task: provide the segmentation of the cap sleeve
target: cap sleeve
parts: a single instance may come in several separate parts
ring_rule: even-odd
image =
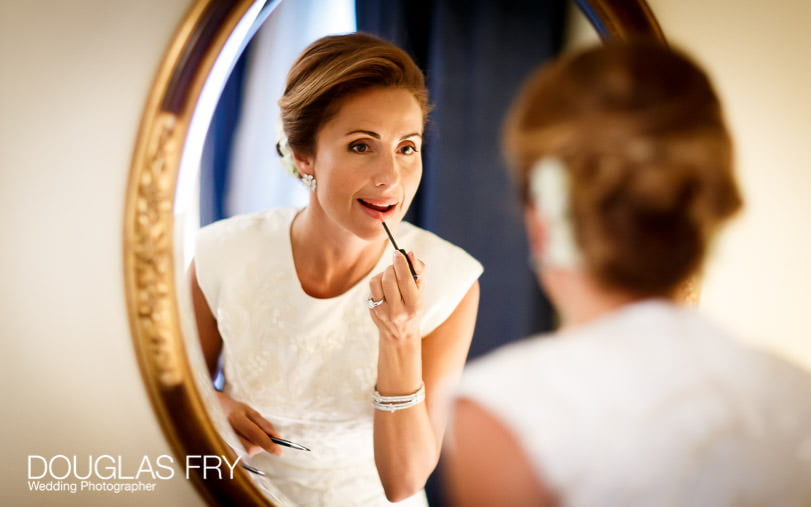
[[[426,265],[423,280],[424,313],[421,327],[423,336],[430,334],[450,316],[474,283],[483,272],[483,266],[476,259],[461,248],[427,231],[403,221],[398,229],[398,243],[407,250],[412,250]]]
[[[281,244],[281,235],[288,234],[290,224],[297,211],[295,208],[280,208],[251,214],[239,215],[215,222],[200,229],[196,235],[195,256],[195,268],[198,284],[212,312],[216,317],[223,285],[236,266],[254,266],[258,263],[267,264],[267,259],[262,257],[268,244]]]
[[[215,313],[218,306],[220,285],[222,278],[222,271],[225,266],[227,243],[225,239],[227,228],[227,221],[219,221],[211,224],[200,229],[196,236],[194,265],[197,282],[212,312]]]

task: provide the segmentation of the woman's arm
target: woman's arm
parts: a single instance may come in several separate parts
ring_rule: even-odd
[[[222,351],[222,339],[218,329],[216,320],[211,311],[206,301],[197,279],[195,264],[193,259],[189,269],[189,275],[193,305],[200,344],[209,373],[212,379],[216,376],[216,371],[220,355]]]
[[[281,448],[270,440],[269,436],[279,437],[272,424],[249,406],[235,400],[225,393],[218,392],[217,396],[229,423],[248,453],[252,455],[264,450],[274,454],[281,455]],[[216,320],[210,309],[197,280],[195,265],[193,260],[189,272],[193,307],[198,330],[199,341],[210,376],[214,379],[223,344],[222,338],[219,332]]]
[[[478,306],[479,290],[478,282],[474,282],[452,314],[435,330],[423,339],[420,335],[418,325],[421,312],[421,292],[411,277],[405,260],[399,253],[394,260],[393,267],[372,280],[372,293],[378,300],[382,289],[387,303],[372,309],[372,316],[380,331],[377,389],[384,397],[414,393],[424,382],[426,393],[425,403],[391,413],[376,409],[374,419],[374,445],[376,466],[387,497],[391,502],[407,498],[420,490],[437,464],[448,415],[447,407],[448,397],[461,374],[472,338]],[[422,263],[411,258],[421,275]]]
[[[554,495],[545,487],[527,458],[520,444],[509,430],[495,417],[472,401],[461,398],[455,405],[451,433],[443,460],[443,470],[451,505],[468,507],[500,505],[552,507],[559,504]]]

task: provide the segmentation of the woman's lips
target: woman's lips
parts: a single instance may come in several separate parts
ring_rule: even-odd
[[[360,203],[362,209],[375,218],[379,219],[393,212],[396,208],[397,203],[391,200],[383,199],[359,199],[356,200]]]

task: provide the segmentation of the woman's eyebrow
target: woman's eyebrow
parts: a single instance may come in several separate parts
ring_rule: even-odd
[[[365,134],[376,139],[380,139],[381,137],[379,134],[373,131],[364,130],[360,129],[356,129],[346,133],[345,136],[349,136],[354,134],[359,133]]]
[[[380,134],[373,131],[366,130],[360,129],[356,129],[346,133],[345,136],[349,136],[355,134],[364,134],[379,140],[381,138]],[[418,137],[422,138],[422,133],[418,132],[414,132],[405,135],[400,138],[400,140],[404,140],[411,137]]]

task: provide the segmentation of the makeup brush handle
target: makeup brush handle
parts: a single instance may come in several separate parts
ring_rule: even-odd
[[[405,249],[399,249],[398,251],[404,256],[407,262],[408,266],[413,278],[415,281],[418,279],[418,275],[417,275],[409,256]]]

